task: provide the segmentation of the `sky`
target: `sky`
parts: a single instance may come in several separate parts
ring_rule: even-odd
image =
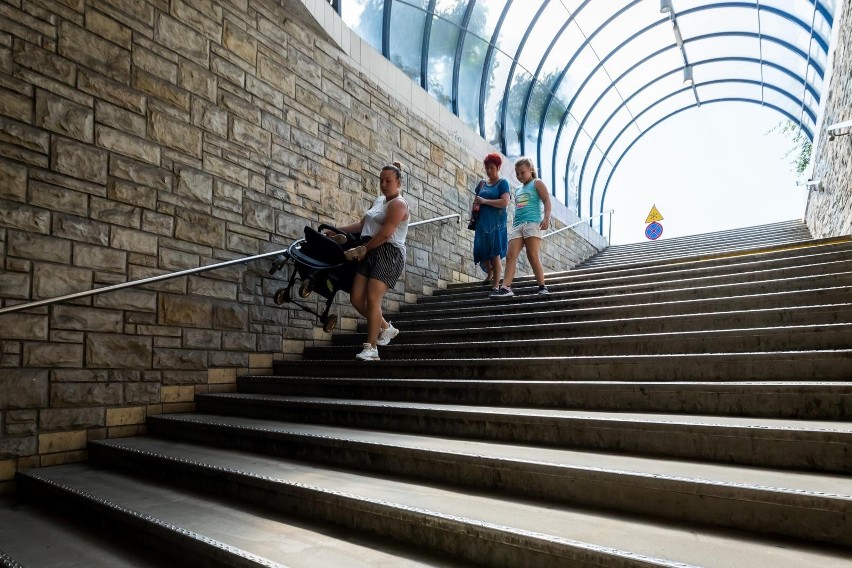
[[[788,135],[770,131],[783,120],[783,116],[770,109],[746,103],[719,103],[697,108],[668,119],[644,136],[625,157],[614,174],[606,198],[605,209],[613,209],[611,245],[645,241],[646,217],[654,205],[662,215],[663,239],[803,218],[808,190],[795,184],[802,177],[794,171],[794,154],[785,155],[795,146]]]

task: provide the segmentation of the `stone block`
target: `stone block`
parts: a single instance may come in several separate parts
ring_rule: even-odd
[[[213,321],[213,310],[208,299],[161,294],[159,302],[160,306],[158,311],[159,323],[165,325],[173,325],[210,328]]]
[[[275,210],[271,207],[254,201],[246,200],[243,203],[243,219],[245,224],[265,231],[274,232],[275,228]]]
[[[248,310],[246,306],[232,303],[222,303],[213,306],[212,313],[212,326],[214,329],[233,330],[243,330],[247,328],[248,322]]]
[[[217,84],[217,77],[207,69],[184,60],[181,60],[178,72],[178,84],[185,89],[212,102],[216,100]]]
[[[54,368],[58,367],[75,368],[81,367],[83,362],[83,350],[82,345],[65,343],[35,342],[25,342],[23,348],[23,366],[31,368]]]
[[[37,436],[22,436],[20,437],[14,437],[0,438],[0,455],[7,456],[32,456],[38,452],[37,440]]]
[[[235,118],[231,122],[230,140],[248,147],[265,156],[269,156],[271,151],[271,137],[270,133],[263,129],[248,122]]]
[[[177,64],[149,50],[137,45],[133,50],[133,63],[135,67],[173,84],[177,82]]]
[[[10,313],[8,314],[0,315],[0,327],[3,339],[17,339],[44,340],[48,339],[48,323],[47,316],[43,315],[22,313]],[[0,274],[0,296],[7,297],[15,297],[10,294],[4,293],[4,287],[3,282],[6,275]],[[26,282],[29,283],[29,275],[22,275],[26,277]],[[28,286],[22,290],[25,294],[28,290]]]
[[[132,31],[129,27],[123,25],[99,11],[92,9],[87,9],[85,15],[85,27],[90,31],[114,43],[127,50],[131,49]]]
[[[88,334],[86,348],[86,360],[87,366],[96,368],[141,369],[150,368],[152,357],[152,341],[150,337],[140,337],[106,334]]]
[[[40,235],[36,233],[28,233],[16,231],[8,231],[6,251],[9,256],[60,263],[68,263],[71,257],[71,241]]]
[[[226,350],[245,351],[256,351],[256,337],[254,333],[234,332],[224,332],[222,336],[222,349]]]
[[[127,383],[124,388],[124,397],[127,404],[144,404],[146,405],[160,402],[160,383]]]
[[[16,460],[9,459],[0,461],[0,481],[11,481],[14,479],[16,472]]]
[[[0,117],[0,141],[42,154],[47,154],[49,149],[49,142],[50,136],[47,132],[13,120],[4,117]]]
[[[212,203],[213,187],[213,179],[211,175],[192,168],[180,166],[176,170],[176,176],[175,193],[206,203]]]
[[[155,312],[157,304],[157,292],[135,288],[129,288],[111,292],[96,296],[94,300],[95,307],[102,308],[124,310],[129,310],[139,312]]]
[[[209,366],[224,367],[235,367],[248,368],[248,352],[220,351],[214,351],[209,353],[208,362]]]
[[[160,159],[160,148],[156,145],[142,138],[136,137],[114,129],[105,126],[97,125],[95,131],[95,141],[97,145],[114,152],[156,165],[159,165]]]
[[[191,0],[188,2],[177,0],[172,5],[172,15],[177,19],[203,35],[214,42],[221,43],[222,29],[221,21],[223,17],[223,11],[222,7],[211,1],[203,1]]]
[[[131,63],[130,51],[122,48],[94,34],[67,21],[60,21],[58,35],[58,50],[61,55],[120,82],[129,83]]]
[[[173,236],[174,228],[174,221],[173,217],[149,211],[144,211],[142,217],[142,230],[147,232],[169,237]]]
[[[283,96],[290,100],[295,99],[295,84],[296,75],[284,66],[264,54],[259,54],[258,59],[258,76],[269,84],[274,86]]]
[[[153,365],[155,369],[174,369],[195,370],[207,368],[207,352],[201,350],[179,349],[154,349],[154,361]]]
[[[39,428],[43,431],[49,431],[96,428],[104,426],[104,412],[103,408],[98,407],[96,408],[90,408],[42,409],[39,413]]]
[[[192,123],[208,132],[218,135],[226,138],[228,129],[228,113],[214,104],[208,103],[200,99],[194,98],[191,105],[191,115]]]
[[[165,386],[161,388],[161,402],[165,403],[186,402],[190,402],[194,400],[195,389],[193,385],[175,385],[171,386]]]
[[[205,153],[203,160],[204,170],[208,172],[244,187],[248,185],[249,178],[247,169],[212,155]]]
[[[74,265],[93,269],[119,272],[126,273],[127,261],[127,255],[125,252],[105,247],[101,247],[80,243],[74,245],[74,256],[73,261]]]
[[[57,96],[39,88],[36,92],[36,102],[35,113],[36,125],[59,134],[85,142],[91,143],[93,139],[94,125],[94,112],[92,108],[88,108]]]
[[[103,101],[97,100],[95,103],[95,121],[99,123],[136,136],[143,137],[146,135],[146,120],[144,116]]]
[[[127,182],[115,179],[110,179],[108,186],[108,197],[113,201],[118,201],[152,210],[156,209],[157,201],[157,192],[155,188],[131,182]],[[112,215],[121,214],[126,214],[130,211],[134,211],[138,214],[138,210],[133,208],[125,211],[114,211]],[[138,227],[138,218],[133,226]],[[127,226],[126,224],[120,222],[120,225]]]
[[[33,299],[39,299],[50,298],[92,289],[92,270],[60,265],[36,263],[33,270]]]
[[[79,89],[113,103],[119,106],[140,114],[145,114],[147,107],[147,100],[145,96],[137,91],[126,86],[107,79],[84,69],[80,69],[77,84]]]
[[[112,408],[106,409],[106,427],[134,425],[144,424],[147,415],[145,406],[135,406],[133,407]]]
[[[175,212],[175,237],[184,240],[195,243],[212,246],[218,248],[224,248],[225,240],[225,222],[212,216],[185,209],[180,209]]]
[[[39,456],[39,467],[51,467],[56,465],[60,465],[83,462],[88,459],[88,452],[85,450],[76,450],[69,452],[59,452],[52,454],[43,454]]]
[[[207,278],[200,276],[189,276],[189,283],[188,292],[193,295],[206,296],[227,300],[237,300],[237,284],[233,282],[229,282]]]
[[[148,131],[151,138],[166,146],[198,158],[202,156],[202,131],[198,128],[187,123],[172,118],[162,113],[152,111],[149,116]]]
[[[141,228],[141,211],[139,208],[113,200],[90,197],[90,216],[97,221],[125,227],[138,229]]]
[[[156,255],[157,249],[158,237],[141,231],[117,227],[113,227],[110,245],[112,248],[152,255]]]
[[[240,92],[241,96],[237,96],[224,91],[224,89],[220,89],[218,103],[221,108],[229,112],[254,124],[260,124],[261,109],[250,101],[250,96],[244,92]]]
[[[42,408],[47,407],[49,387],[49,372],[45,369],[32,369],[19,368],[15,369],[0,369],[0,409],[13,409]]]
[[[6,116],[18,121],[30,124],[33,120],[33,112],[32,97],[30,96],[19,94],[4,90],[0,91],[0,115]]]
[[[72,190],[32,180],[30,183],[30,205],[76,215],[85,216],[88,211],[88,195]]]
[[[209,61],[209,41],[202,35],[168,15],[160,13],[157,21],[155,39],[164,46],[189,59],[206,67]]]
[[[256,65],[257,57],[257,41],[247,33],[238,27],[230,21],[226,19],[223,29],[222,44],[241,59],[253,66]]]
[[[283,346],[283,336],[279,334],[260,334],[257,339],[257,347],[258,351],[265,352],[278,353],[282,352]]]
[[[53,234],[58,237],[96,244],[105,245],[109,244],[109,225],[71,215],[53,214]]]
[[[25,166],[4,160],[0,160],[0,199],[6,199],[21,202],[26,202],[27,182],[27,169]]]
[[[217,349],[221,348],[221,332],[211,330],[193,329],[183,329],[183,347],[188,348],[192,348]]]
[[[237,376],[236,369],[229,369],[208,369],[207,376],[207,380],[208,384],[236,384]]]
[[[38,436],[38,450],[40,454],[44,454],[51,453],[85,449],[87,442],[87,434],[86,430],[71,431],[41,434]]]
[[[15,63],[23,67],[27,68],[68,85],[74,85],[76,70],[76,66],[70,61],[52,52],[20,39],[15,39],[13,46],[13,56]]]

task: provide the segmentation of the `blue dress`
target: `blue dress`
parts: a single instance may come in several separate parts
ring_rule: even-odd
[[[474,262],[481,266],[482,261],[488,261],[497,256],[505,259],[507,251],[507,208],[499,208],[482,204],[480,209],[475,231],[473,250]],[[485,199],[498,199],[505,193],[510,193],[510,188],[508,182],[501,178],[495,185],[484,184],[478,194]]]

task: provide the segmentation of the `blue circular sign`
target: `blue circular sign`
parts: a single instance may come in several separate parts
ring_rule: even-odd
[[[655,240],[661,236],[663,232],[663,226],[658,222],[653,222],[647,226],[645,230],[645,236],[651,240]]]

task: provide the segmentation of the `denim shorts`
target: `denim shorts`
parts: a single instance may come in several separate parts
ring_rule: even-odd
[[[509,231],[508,240],[512,240],[522,238],[524,239],[529,238],[542,238],[542,231],[540,227],[541,223],[539,222],[528,222],[515,226]]]

